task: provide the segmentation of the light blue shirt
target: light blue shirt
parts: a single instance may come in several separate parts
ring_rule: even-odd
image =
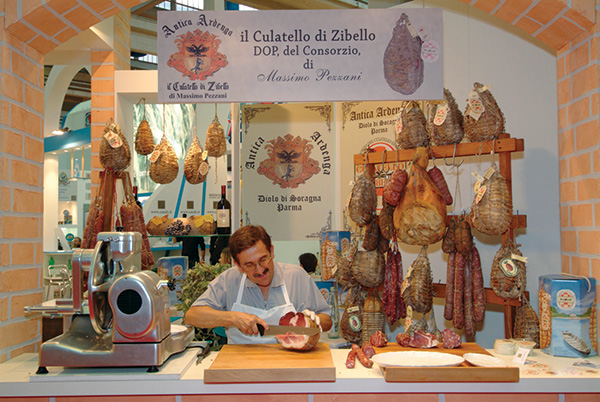
[[[286,303],[282,290],[284,282],[288,292],[290,300],[298,312],[308,309],[318,314],[323,313],[331,316],[331,308],[324,298],[313,280],[302,267],[292,264],[274,262],[274,276],[269,291],[267,300],[265,300],[259,287],[248,279],[242,297],[242,303],[253,307],[267,310]],[[194,302],[192,306],[208,306],[216,310],[225,311],[230,311],[236,300],[238,290],[243,274],[234,266],[221,274],[210,283],[206,291]]]

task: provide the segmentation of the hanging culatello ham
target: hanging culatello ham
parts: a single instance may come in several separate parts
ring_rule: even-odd
[[[105,127],[100,146],[99,155],[99,160],[104,168],[111,168],[116,171],[120,171],[128,167],[131,159],[131,155],[129,145],[119,126],[110,118]]]
[[[426,170],[428,159],[426,148],[418,148],[415,154],[407,184],[403,195],[394,212],[394,223],[398,240],[404,243],[414,245],[428,245],[440,241],[444,235],[446,228],[446,204],[442,195],[436,185],[429,176]]]
[[[519,298],[525,290],[527,280],[525,263],[518,258],[523,255],[518,248],[519,245],[515,245],[510,242],[505,243],[507,244],[503,244],[495,256],[492,265],[490,277],[490,284],[492,289],[496,295],[502,298],[513,299]]]
[[[471,142],[485,141],[494,139],[504,132],[504,116],[497,104],[488,87],[475,81],[474,88],[470,93],[464,116],[464,133]]]
[[[462,141],[464,134],[464,118],[452,94],[448,89],[444,88],[443,93],[444,101],[433,104],[434,108],[430,116],[430,133],[433,144],[437,146],[442,145],[455,144]]]
[[[150,178],[155,182],[161,184],[167,184],[173,181],[177,176],[179,169],[177,156],[173,148],[164,133],[163,134],[161,141],[155,148],[149,159],[151,163],[149,171]]]
[[[411,25],[407,14],[402,13],[393,30],[392,37],[386,48],[383,61],[384,69],[384,77],[389,86],[395,91],[407,95],[413,94],[423,83],[424,75],[424,64],[421,58],[422,39],[418,36],[416,31]]]
[[[136,153],[140,155],[147,155],[151,154],[155,147],[152,131],[148,122],[146,119],[145,108],[145,98],[141,98],[139,103],[142,102],[143,114],[142,120],[139,124],[136,132],[134,144]]]
[[[191,184],[198,184],[205,181],[210,168],[207,160],[204,155],[204,153],[197,136],[194,136],[193,142],[188,150],[184,163],[184,172],[186,180]]]
[[[360,226],[365,226],[373,220],[376,212],[377,202],[377,195],[375,186],[372,179],[368,174],[363,173],[356,181],[350,195],[350,199],[348,205],[348,213],[351,220]]]
[[[509,229],[512,221],[512,202],[510,193],[505,180],[499,173],[495,163],[493,163],[489,171],[493,171],[489,178],[484,180],[481,184],[472,204],[470,217],[473,228],[485,234],[492,235],[501,235]]]
[[[205,149],[210,157],[214,157],[217,158],[223,156],[226,152],[226,141],[223,127],[220,123],[216,113],[216,104],[215,106],[215,116],[213,120],[207,129],[205,145]]]
[[[427,121],[421,108],[417,101],[409,101],[402,109],[395,123],[396,135],[396,144],[401,149],[411,149],[419,147],[424,147],[428,145],[431,140],[427,131]]]
[[[431,311],[433,300],[433,278],[429,260],[427,254],[427,246],[423,246],[417,258],[409,268],[406,277],[406,283],[402,295],[407,306],[411,307],[413,311],[425,314]]]

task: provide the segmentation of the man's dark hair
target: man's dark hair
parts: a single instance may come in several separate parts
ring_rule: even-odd
[[[238,262],[237,256],[242,252],[252,247],[261,240],[268,250],[271,251],[271,238],[264,228],[258,225],[249,225],[242,227],[236,231],[234,233],[229,240],[229,247],[232,259]]]
[[[318,264],[318,260],[316,256],[312,253],[304,253],[299,256],[299,260],[300,264],[305,270],[308,273],[314,273]]]

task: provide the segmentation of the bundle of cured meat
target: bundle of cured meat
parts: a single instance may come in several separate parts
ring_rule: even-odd
[[[403,107],[401,112],[395,123],[396,131],[396,145],[401,149],[411,149],[419,147],[426,147],[429,143],[430,139],[427,130],[427,122],[424,114],[419,104],[415,101],[409,101],[408,104]]]
[[[156,183],[163,184],[167,184],[173,181],[177,176],[179,169],[178,159],[175,151],[164,133],[163,134],[161,141],[156,147],[150,157],[150,161],[151,163],[149,171],[150,178]]]
[[[456,224],[454,235],[455,238],[454,243],[456,250],[461,254],[466,255],[470,254],[474,244],[471,229],[469,223],[464,215],[461,215],[458,220]]]
[[[394,239],[395,231],[393,219],[394,211],[395,207],[388,203],[384,199],[383,203],[383,207],[380,213],[378,221],[379,225],[380,233],[383,239],[390,240]]]
[[[355,279],[365,288],[373,288],[379,286],[384,281],[385,271],[385,256],[377,249],[370,251],[358,251],[355,256],[352,265],[352,273]]]
[[[361,340],[362,330],[362,321],[363,307],[365,296],[361,291],[359,285],[350,289],[345,303],[346,307],[340,320],[340,331],[343,338],[349,342],[358,342]]]
[[[329,280],[333,278],[335,274],[334,270],[338,263],[338,253],[335,242],[329,240],[328,233],[325,239],[322,243],[321,247],[322,277],[323,280]]]
[[[396,206],[400,200],[408,179],[408,173],[403,169],[396,169],[391,175],[385,184],[383,190],[383,200],[392,206]]]
[[[474,89],[470,92],[466,110],[464,114],[464,132],[470,142],[485,141],[498,138],[499,134],[504,132],[504,117],[494,98],[488,88],[480,83],[474,82]]]
[[[423,42],[411,25],[407,14],[402,13],[394,28],[392,37],[386,48],[383,61],[384,69],[384,76],[388,84],[392,89],[405,95],[413,94],[423,83],[424,73],[424,64],[421,58],[421,50]]]
[[[427,148],[418,148],[415,155],[407,184],[401,199],[394,212],[394,223],[398,240],[411,245],[427,245],[435,243],[441,240],[445,232],[446,226],[446,204],[440,191],[427,173],[426,168],[428,163]]]
[[[399,319],[406,317],[406,308],[401,290],[403,281],[403,275],[402,256],[395,242],[392,247],[388,252],[386,262],[385,278],[383,288],[383,296],[382,300],[389,325],[393,325]]]
[[[144,111],[144,116],[137,129],[136,132],[134,144],[136,153],[140,155],[147,155],[151,154],[155,147],[152,131],[147,120],[145,118],[145,109]]]
[[[130,199],[129,201],[122,204],[120,208],[120,212],[121,222],[125,232],[137,232],[141,233],[142,237],[141,268],[143,270],[151,269],[154,264],[154,260],[150,246],[142,209],[135,201]]]
[[[493,173],[486,179],[482,183],[473,202],[471,209],[471,218],[472,226],[479,231],[485,234],[492,235],[499,235],[507,231],[510,227],[512,220],[512,202],[509,190],[505,180],[500,174],[494,162],[491,167]]]
[[[435,104],[435,108],[430,115],[430,134],[433,144],[437,146],[442,145],[455,144],[462,141],[464,134],[464,118],[452,94],[448,89],[444,88],[443,93],[444,102]]]
[[[335,273],[335,279],[337,283],[344,287],[350,287],[356,285],[357,281],[352,274],[352,266],[358,247],[356,239],[353,239],[347,249],[343,250],[338,260],[338,265],[337,269]]]
[[[409,268],[406,277],[405,286],[402,295],[407,306],[410,306],[414,311],[425,314],[431,310],[433,301],[433,279],[430,264],[427,255],[427,246],[423,246],[417,258]]]
[[[364,173],[356,180],[351,193],[348,205],[348,212],[350,219],[360,226],[365,226],[373,220],[376,213],[377,201],[377,195],[375,186],[372,179],[368,174]]]
[[[205,181],[210,168],[203,151],[197,136],[195,136],[187,153],[184,163],[184,172],[186,180],[191,184],[198,184]]]
[[[447,227],[446,232],[443,237],[442,242],[442,251],[448,254],[452,253],[456,251],[455,240],[455,234],[457,223],[456,217],[452,217],[449,221]]]
[[[381,236],[379,225],[379,217],[375,216],[373,220],[365,227],[365,232],[362,245],[366,251],[371,251],[377,248],[380,242]]]
[[[502,298],[515,299],[521,297],[526,287],[527,278],[526,275],[526,264],[517,257],[522,256],[522,253],[518,250],[518,246],[510,243],[501,246],[495,256],[492,265],[490,277],[490,281],[491,287],[495,294]]]
[[[215,110],[215,116],[213,120],[207,129],[205,145],[205,149],[209,156],[217,158],[220,157],[226,153],[226,140],[223,127],[220,123]]]
[[[128,142],[117,124],[110,118],[105,127],[100,146],[99,155],[100,162],[104,168],[110,168],[116,171],[123,170],[129,166],[131,158],[131,154]]]
[[[104,192],[105,179],[107,174],[111,174],[114,175],[114,171],[110,170],[106,170],[100,173],[100,183],[95,197],[90,206],[84,229],[81,248],[88,249],[95,247],[97,240],[97,235],[103,230],[104,220],[104,214],[102,208],[102,195]]]
[[[516,308],[515,317],[515,321],[513,333],[513,338],[520,339],[520,338],[536,342],[535,348],[538,347],[540,342],[540,333],[538,316],[525,297],[522,297],[522,305]]]
[[[375,332],[379,332],[384,329],[385,321],[384,308],[381,300],[378,296],[376,291],[367,296],[363,305],[363,320],[362,341],[363,345],[366,343],[370,343],[370,338]]]

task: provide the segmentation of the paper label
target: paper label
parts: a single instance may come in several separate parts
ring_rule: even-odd
[[[484,195],[487,189],[488,188],[484,185],[483,185],[478,188],[476,196],[475,201],[477,204],[480,202]]]
[[[350,328],[352,331],[357,332],[361,331],[362,327],[361,319],[359,315],[353,314],[354,315],[350,315],[348,319]]]
[[[519,269],[512,259],[508,258],[505,258],[500,261],[500,267],[504,274],[508,277],[513,277],[517,275],[519,271]]]
[[[198,171],[201,176],[203,176],[207,175],[208,172],[210,167],[209,168],[209,164],[205,161],[201,162],[203,163],[200,163]]]
[[[487,170],[484,175],[485,179],[489,179],[495,172],[496,171],[493,166],[490,166]]]
[[[471,98],[469,101],[469,106],[475,113],[479,113],[480,114],[484,112],[485,108],[483,104],[480,100],[479,98]]]
[[[206,151],[203,151],[201,158],[202,160],[206,160],[208,156],[208,151],[204,150]]]
[[[400,113],[396,116],[395,125],[396,134],[400,134],[402,131],[403,125],[401,115],[401,113]]]
[[[436,41],[430,40],[423,43],[421,49],[421,57],[424,62],[436,62],[439,57],[440,52],[439,49],[439,45]]]
[[[149,159],[151,163],[155,163],[158,159],[160,156],[160,150],[155,148],[153,152],[151,154],[149,158]]]
[[[517,364],[525,364],[525,362],[530,352],[530,349],[526,349],[521,347],[518,347],[518,348],[515,355],[513,359],[513,362]]]
[[[447,105],[438,105],[436,113],[433,121],[434,125],[440,126],[444,123],[448,113],[449,109]]]
[[[511,257],[513,260],[517,260],[522,262],[527,263],[527,257],[526,257],[519,255],[513,253],[512,255],[511,253]]]
[[[349,307],[347,310],[348,313],[351,313],[356,312],[360,310],[360,307],[358,306],[352,306],[354,307]]]
[[[414,28],[410,22],[409,21],[406,25],[407,28],[412,37],[414,38],[418,36],[418,33]]]
[[[108,130],[108,132],[104,134],[104,137],[112,148],[118,148],[122,146],[123,144],[121,139],[119,135],[113,131]]]
[[[217,220],[216,218],[217,228],[226,228],[230,227],[230,210],[228,209],[218,209],[216,212]]]

